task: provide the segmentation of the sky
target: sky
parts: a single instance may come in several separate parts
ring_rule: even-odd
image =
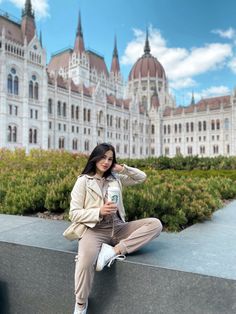
[[[75,37],[79,11],[81,12],[82,24],[85,45],[86,49],[90,49],[103,56],[109,70],[110,68],[114,43],[114,36],[116,35],[121,70],[124,80],[127,81],[130,70],[139,57],[143,55],[146,32],[148,28],[151,53],[164,67],[169,83],[170,92],[176,100],[177,105],[189,106],[193,92],[196,101],[205,98],[231,94],[236,85],[236,0],[114,0],[31,0],[35,12],[36,22],[38,32],[42,31],[43,45],[47,52],[48,63],[52,54],[69,47],[73,48]],[[0,0],[0,9],[7,12],[17,18],[21,19],[21,10],[26,0]]]

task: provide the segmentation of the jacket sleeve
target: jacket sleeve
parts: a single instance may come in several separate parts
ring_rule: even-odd
[[[120,172],[116,174],[119,178],[122,184],[122,185],[126,186],[133,185],[144,182],[147,176],[146,175],[144,172],[136,168],[130,167],[126,165],[123,165],[124,169]]]
[[[99,223],[99,218],[100,208],[85,208],[86,188],[86,179],[83,175],[77,179],[77,180],[72,190],[71,195],[70,209],[69,213],[69,217],[72,222],[79,222],[84,224],[88,226],[89,227],[93,227],[98,221]]]

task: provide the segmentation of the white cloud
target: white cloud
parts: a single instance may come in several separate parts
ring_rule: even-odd
[[[213,86],[209,88],[203,90],[197,93],[194,92],[194,95],[195,101],[201,100],[199,99],[204,98],[215,97],[225,95],[229,95],[231,91],[230,90],[227,86],[220,85],[222,86]],[[189,98],[192,97],[192,94],[190,93],[188,93]]]
[[[35,15],[37,19],[43,18],[49,16],[49,7],[48,0],[32,0],[32,7],[36,14]],[[13,4],[20,8],[24,8],[25,2],[25,0],[10,0]]]
[[[232,48],[230,44],[217,43],[207,44],[202,47],[195,47],[191,49],[181,48],[177,47],[169,48],[166,41],[162,36],[160,31],[150,26],[149,31],[149,38],[151,49],[151,53],[162,63],[170,82],[170,86],[175,89],[185,88],[194,86],[196,83],[193,77],[224,66],[228,60],[232,55]],[[130,42],[129,42],[121,59],[121,63],[125,65],[131,65],[135,63],[138,58],[142,56],[146,35],[144,31],[134,29],[134,39]]]
[[[226,30],[222,30],[218,29],[211,31],[214,33],[219,35],[220,37],[230,39],[234,39],[236,35],[236,30],[231,27]]]
[[[170,88],[175,90],[180,89],[186,88],[188,87],[192,87],[197,85],[196,81],[191,78],[182,78],[184,79],[179,79],[175,81],[170,81]]]
[[[235,58],[231,58],[233,59],[228,63],[230,64],[228,64],[230,69],[231,69],[232,72],[236,74],[236,56]]]

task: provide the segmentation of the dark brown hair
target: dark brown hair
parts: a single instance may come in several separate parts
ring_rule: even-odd
[[[110,174],[111,176],[111,171],[115,163],[116,164],[117,163],[116,159],[116,155],[114,147],[110,144],[106,143],[101,143],[94,148],[90,155],[86,165],[83,171],[82,170],[82,174],[86,174],[95,175],[96,173],[96,163],[102,159],[107,151],[111,150],[113,153],[113,158],[111,167],[105,172],[103,176],[107,178]]]

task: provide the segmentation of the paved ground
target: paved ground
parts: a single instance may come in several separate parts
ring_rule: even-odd
[[[137,263],[162,267],[164,268],[196,273],[230,279],[236,279],[236,201],[234,201],[224,208],[215,212],[212,219],[203,223],[192,226],[179,233],[169,233],[163,232],[158,239],[149,244],[138,252],[132,254],[126,259],[125,263]],[[0,215],[0,241],[9,242],[63,251],[74,253],[77,249],[77,241],[70,242],[62,237],[62,233],[69,223],[61,221],[46,220],[38,218],[4,215]]]

